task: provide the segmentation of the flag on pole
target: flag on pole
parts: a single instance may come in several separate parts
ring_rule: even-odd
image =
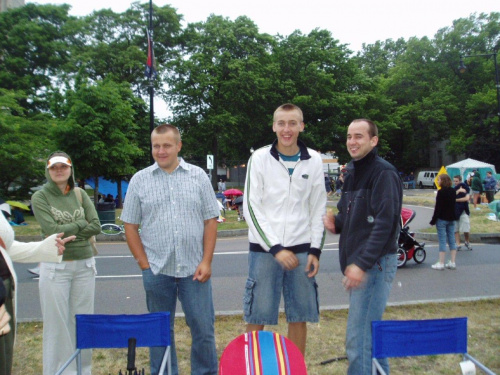
[[[151,33],[147,29],[148,47],[147,63],[146,65],[145,74],[147,78],[156,78],[156,65],[154,57],[153,45],[153,41]]]

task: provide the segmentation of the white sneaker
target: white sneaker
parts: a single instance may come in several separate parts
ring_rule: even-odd
[[[40,272],[40,267],[38,266],[35,267],[27,270],[28,272],[34,275],[39,276]]]
[[[457,251],[461,251],[462,250],[462,246],[460,245],[457,246]]]
[[[472,246],[469,244],[471,243],[465,242],[465,248],[466,246],[467,250],[472,251]]]
[[[443,263],[437,262],[431,266],[432,269],[439,270],[444,270],[445,267]]]
[[[445,267],[448,269],[452,270],[456,270],[456,264],[451,262],[450,260],[448,263],[446,263]]]

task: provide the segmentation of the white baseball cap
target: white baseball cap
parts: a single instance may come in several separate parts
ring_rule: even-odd
[[[62,156],[55,156],[51,158],[50,158],[47,163],[47,169],[51,168],[53,166],[57,163],[61,163],[67,165],[71,167],[72,166],[71,161],[69,158]]]

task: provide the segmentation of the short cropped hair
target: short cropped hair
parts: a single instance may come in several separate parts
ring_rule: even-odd
[[[299,114],[301,123],[302,121],[303,123],[303,113],[301,109],[297,106],[293,104],[289,103],[285,103],[285,104],[280,105],[275,111],[273,115],[273,121],[275,121],[276,116],[277,112],[282,111],[291,111],[296,110]]]
[[[450,187],[452,186],[452,182],[450,177],[446,174],[441,174],[440,176],[439,174],[440,182],[440,186],[446,188],[446,187]]]
[[[356,119],[352,121],[352,123],[365,122],[367,123],[369,127],[368,131],[370,138],[372,138],[376,136],[378,137],[378,129],[376,124],[371,120],[363,118],[359,119]]]
[[[455,177],[454,175],[454,180],[456,178],[457,179],[461,182],[462,181],[462,177],[460,175],[456,175]]]
[[[173,125],[169,124],[163,124],[158,126],[152,131],[152,135],[155,134],[162,134],[166,133],[170,131],[173,132],[177,143],[181,142],[181,136],[179,131],[178,128]]]

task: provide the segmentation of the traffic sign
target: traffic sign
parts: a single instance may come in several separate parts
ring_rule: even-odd
[[[214,156],[212,155],[207,155],[207,169],[211,170],[214,169]]]

